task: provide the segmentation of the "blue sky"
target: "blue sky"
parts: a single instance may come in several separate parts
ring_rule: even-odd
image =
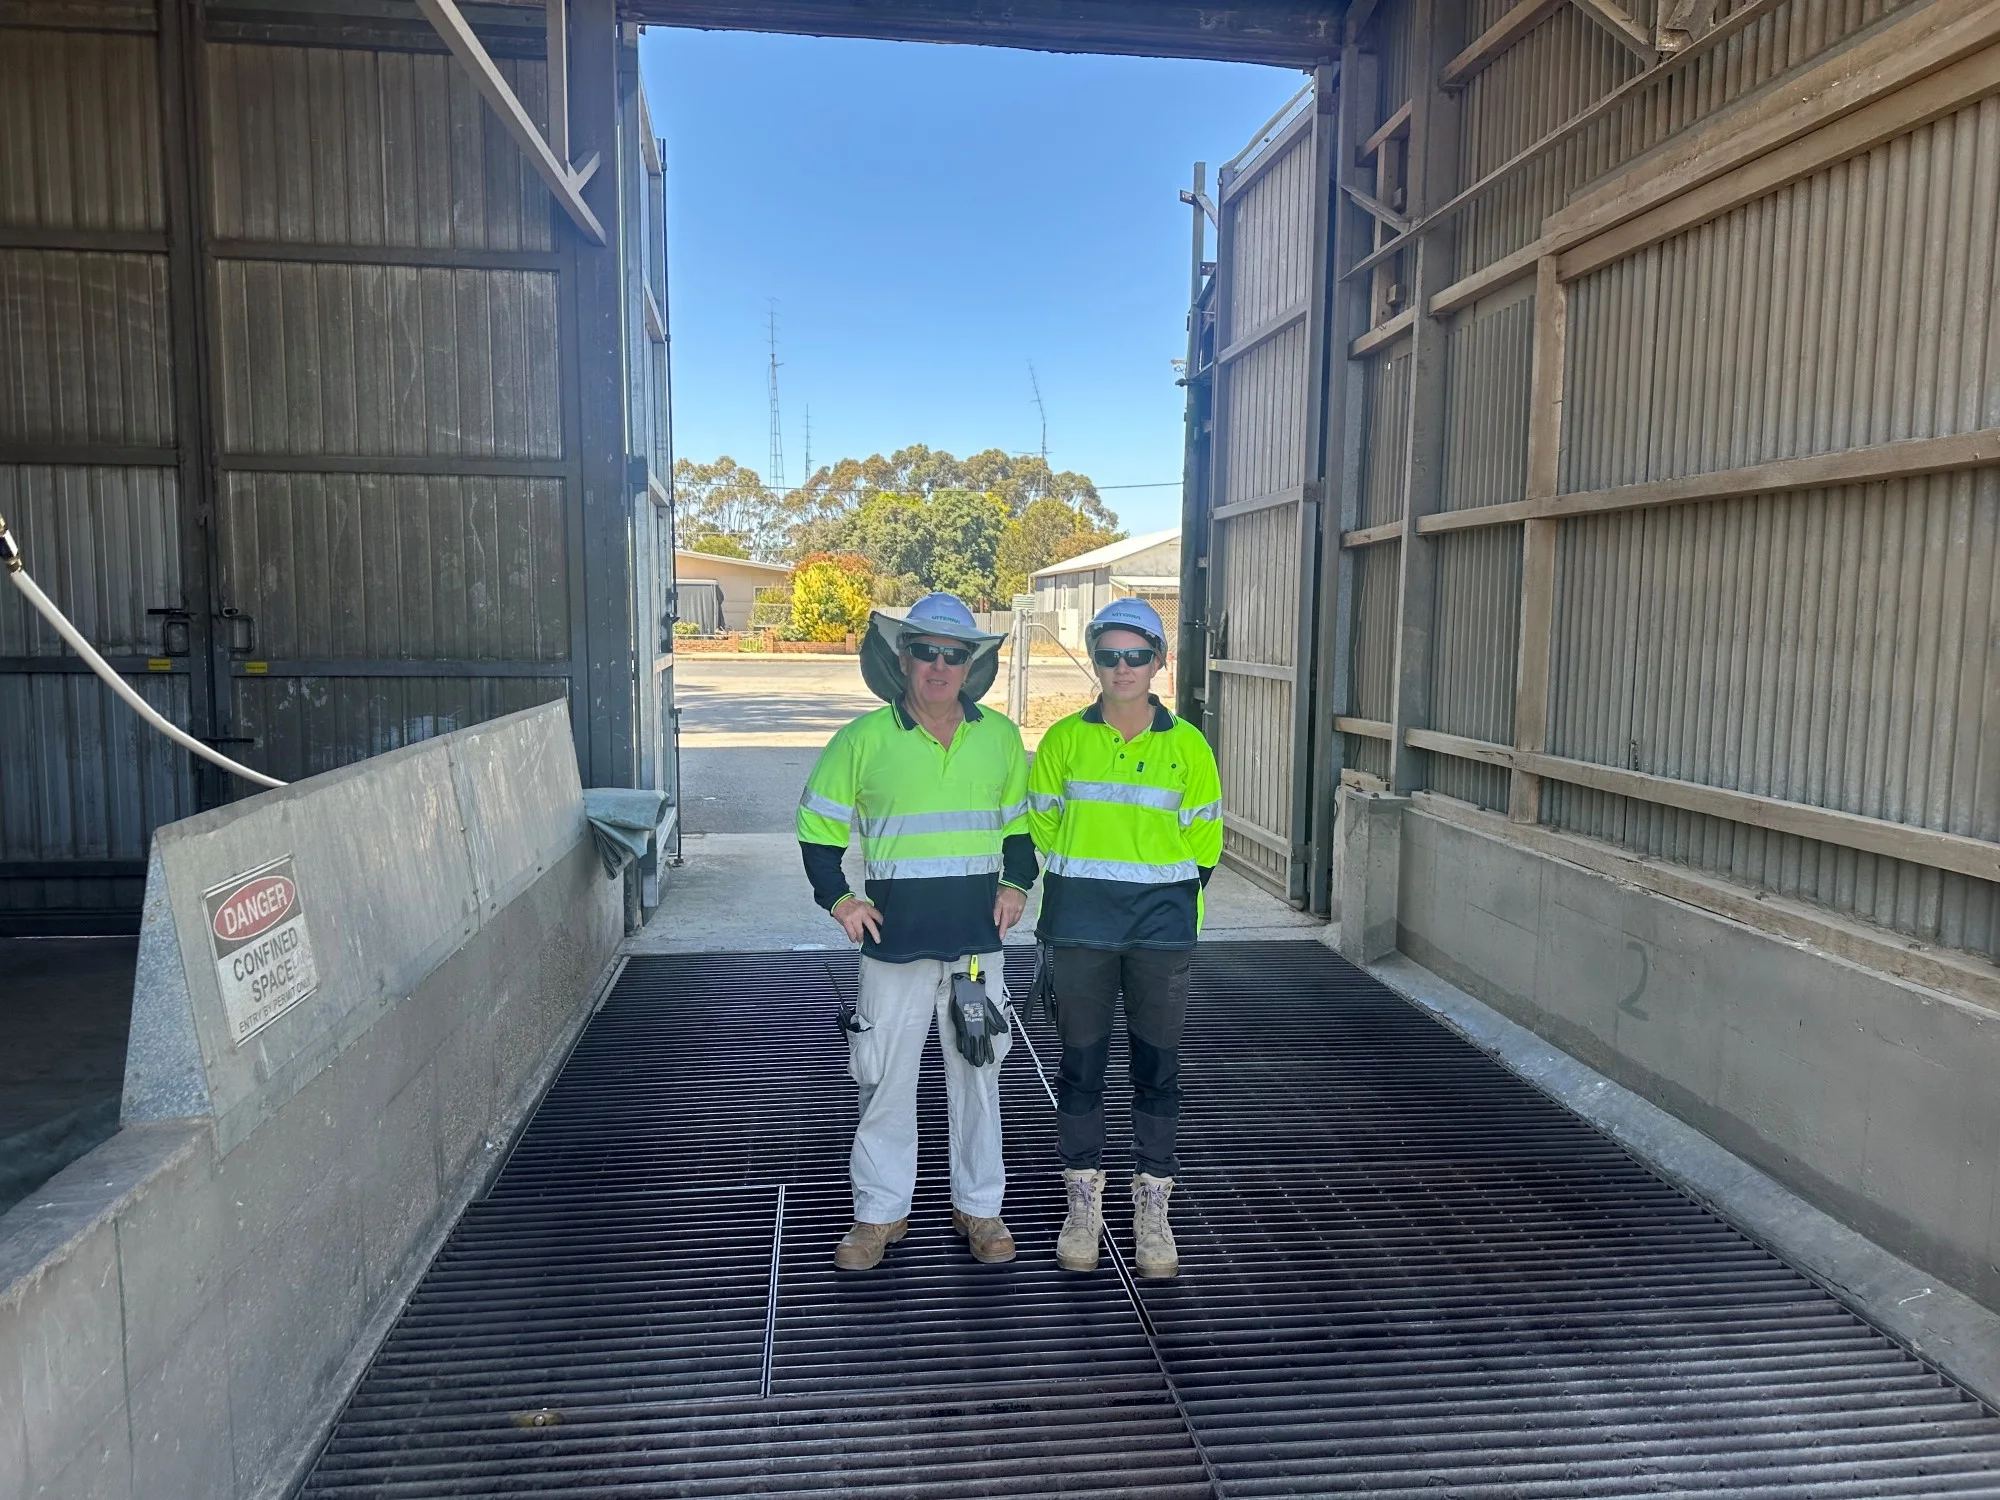
[[[762,472],[768,459],[766,311],[777,297],[786,476],[803,478],[804,415],[810,405],[814,465],[920,442],[962,454],[990,446],[1036,452],[1042,437],[1028,377],[1032,360],[1048,411],[1049,461],[1110,485],[1179,480],[1182,400],[1170,361],[1184,354],[1190,223],[1177,197],[1195,160],[1226,161],[1304,81],[1298,72],[1252,66],[650,28],[640,49],[656,131],[667,138],[676,454],[704,461],[725,453]],[[1133,532],[1177,524],[1178,491],[1166,488],[1106,490],[1105,498]]]

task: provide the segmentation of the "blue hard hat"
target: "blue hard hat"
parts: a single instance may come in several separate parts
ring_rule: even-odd
[[[1092,618],[1085,630],[1086,649],[1094,649],[1099,636],[1106,631],[1116,629],[1132,631],[1146,638],[1164,655],[1167,648],[1165,627],[1157,611],[1142,598],[1128,597],[1111,601]]]

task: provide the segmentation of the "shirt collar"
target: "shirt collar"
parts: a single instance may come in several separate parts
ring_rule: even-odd
[[[1149,732],[1164,733],[1171,729],[1175,721],[1172,713],[1165,708],[1158,696],[1149,694],[1148,700],[1154,710]],[[1082,711],[1081,717],[1086,722],[1096,724],[1104,723],[1101,694],[1091,705]]]
[[[965,694],[961,693],[958,698],[966,723],[976,723],[983,718],[983,710]],[[901,726],[906,731],[917,728],[917,722],[909,713],[902,699],[898,698],[892,705]]]

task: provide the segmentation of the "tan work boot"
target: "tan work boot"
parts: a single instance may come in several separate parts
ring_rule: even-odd
[[[1068,1209],[1057,1243],[1056,1256],[1060,1268],[1073,1271],[1093,1271],[1098,1266],[1103,1220],[1104,1171],[1096,1169],[1064,1169]]]
[[[1003,1220],[998,1217],[979,1217],[966,1214],[955,1207],[951,1210],[954,1229],[967,1241],[974,1258],[984,1263],[1004,1263],[1013,1260],[1016,1254],[1015,1242]]]
[[[1178,1275],[1177,1246],[1168,1221],[1168,1202],[1175,1180],[1139,1173],[1132,1180],[1135,1255],[1138,1275],[1145,1278],[1168,1279]]]
[[[839,1243],[835,1256],[836,1265],[841,1269],[856,1271],[873,1269],[882,1261],[886,1247],[902,1240],[908,1232],[908,1217],[887,1224],[857,1221]]]

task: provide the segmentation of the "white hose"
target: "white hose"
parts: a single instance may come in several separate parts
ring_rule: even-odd
[[[36,610],[119,697],[155,729],[194,754],[238,776],[266,788],[281,788],[287,784],[237,763],[178,728],[149,705],[118,672],[111,668],[57,607],[32,580],[14,554],[4,559],[12,580]],[[4,523],[0,523],[0,536],[4,536]]]

